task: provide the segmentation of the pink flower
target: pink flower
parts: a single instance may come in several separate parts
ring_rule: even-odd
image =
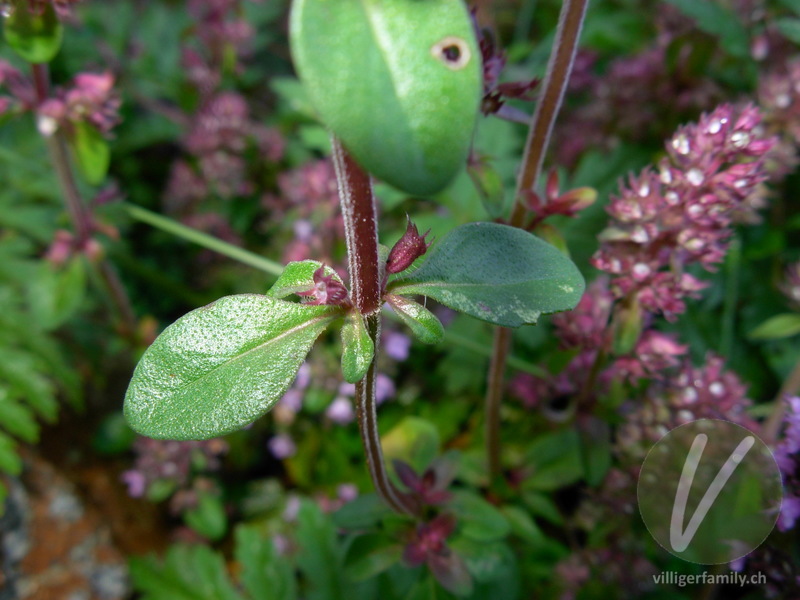
[[[402,333],[395,331],[387,331],[383,336],[383,344],[387,355],[393,359],[399,361],[404,361],[408,358],[412,341],[410,337]]]
[[[615,362],[613,367],[616,372],[635,383],[637,379],[648,377],[657,377],[660,373],[679,365],[679,358],[687,353],[688,346],[678,343],[674,335],[666,334],[653,330],[649,330],[643,333],[631,355],[620,358]]]
[[[297,449],[296,444],[288,434],[282,433],[271,438],[267,445],[270,451],[276,459],[283,460],[289,458],[295,454]]]
[[[723,105],[694,124],[679,129],[666,146],[668,156],[658,165],[658,172],[647,168],[637,177],[631,176],[619,195],[613,198],[607,210],[613,220],[601,235],[601,246],[592,260],[595,267],[614,276],[610,285],[616,297],[635,295],[644,310],[661,314],[671,320],[685,310],[683,298],[695,295],[705,285],[683,271],[687,265],[698,263],[707,270],[714,270],[726,254],[733,223],[738,220],[754,218],[754,199],[764,195],[760,185],[766,180],[765,159],[775,140],[762,137],[758,131],[760,116],[753,106],[738,109]]]
[[[297,292],[297,295],[303,297],[306,304],[321,305],[342,305],[349,304],[349,295],[345,286],[337,279],[332,275],[325,275],[325,267],[321,266],[314,272],[313,277],[314,285],[306,291]]]
[[[339,425],[346,425],[352,422],[355,418],[355,411],[351,400],[342,396],[337,396],[326,409],[325,414],[331,421]]]

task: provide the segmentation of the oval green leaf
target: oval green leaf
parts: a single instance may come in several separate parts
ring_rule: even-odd
[[[444,338],[444,327],[439,319],[422,305],[411,299],[396,295],[388,295],[385,299],[400,319],[410,328],[417,339],[426,344],[437,344]]]
[[[464,166],[476,121],[482,90],[481,58],[468,12],[460,0],[294,0],[290,28],[293,59],[312,103],[324,122],[365,169],[390,184],[410,194],[431,195],[443,189]]]
[[[748,337],[753,340],[773,340],[791,337],[800,333],[800,314],[790,313],[785,313],[771,317],[762,323],[748,334]]]
[[[74,130],[70,143],[77,166],[87,182],[93,185],[98,185],[103,182],[107,174],[110,163],[110,149],[108,143],[96,128],[84,122],[79,122],[74,124]]]
[[[4,28],[4,34],[6,41],[17,54],[25,60],[31,63],[49,63],[57,54],[61,47],[63,36],[63,27],[59,21],[51,2],[43,2],[40,9],[31,9],[31,3],[25,0],[14,0],[7,8],[12,13],[5,19]]]
[[[208,439],[240,429],[266,413],[288,388],[316,338],[332,320],[341,315],[340,309],[329,306],[309,306],[258,295],[248,294],[226,297],[189,313],[168,327],[147,350],[137,366],[125,397],[124,414],[132,428],[140,434],[157,439]]]
[[[364,378],[373,360],[374,354],[374,344],[367,330],[362,316],[357,313],[351,313],[346,319],[341,329],[342,345],[342,370],[344,379],[349,383],[355,383]]]
[[[556,249],[533,235],[520,229],[493,223],[473,223],[457,227],[431,249],[424,263],[413,273],[392,283],[388,291],[393,294],[421,294],[432,298],[451,308],[496,325],[512,327],[536,323],[540,315],[572,309],[581,298],[585,285],[583,277],[572,261]]]

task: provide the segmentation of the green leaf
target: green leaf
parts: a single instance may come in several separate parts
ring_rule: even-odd
[[[212,541],[217,541],[223,537],[227,530],[227,519],[223,502],[219,497],[206,493],[200,493],[198,504],[195,508],[191,509],[184,513],[183,517],[187,525],[200,535]]]
[[[738,58],[749,58],[749,36],[746,29],[736,14],[731,10],[716,2],[689,0],[666,0],[685,15],[695,20],[699,28],[705,32],[719,37],[722,47],[731,55]]]
[[[262,537],[254,526],[238,526],[235,533],[236,540],[235,557],[242,567],[241,581],[253,600],[296,600],[297,596],[296,584],[293,567],[286,557],[278,554],[271,539]]]
[[[555,525],[563,525],[564,520],[557,505],[549,495],[532,490],[523,490],[522,499],[529,509],[532,514],[543,518]]]
[[[574,429],[566,429],[550,433],[538,437],[527,449],[525,463],[532,473],[526,478],[523,484],[523,489],[552,491],[576,482],[584,476],[585,472],[581,457],[579,435]]]
[[[58,19],[51,2],[40,3],[41,10],[33,10],[28,0],[12,0],[7,9],[13,12],[5,19],[4,32],[6,41],[17,54],[29,63],[48,63],[54,58],[61,48],[63,33],[63,27]]]
[[[0,390],[0,428],[4,429],[8,432],[24,441],[31,443],[38,441],[39,433],[39,427],[31,411],[23,404],[10,398],[5,390]]]
[[[200,545],[189,546],[177,545],[169,549],[162,565],[153,557],[134,558],[130,559],[130,572],[134,588],[142,594],[141,600],[244,600],[229,580],[223,558],[206,546]]]
[[[108,143],[103,137],[99,130],[87,123],[81,121],[74,124],[74,134],[69,140],[78,168],[89,184],[98,185],[103,182],[107,174],[110,162],[110,151]]]
[[[375,493],[360,495],[352,501],[345,504],[338,510],[332,514],[332,518],[335,525],[340,528],[352,530],[367,529],[375,526],[385,517],[391,513],[387,506],[380,499]]]
[[[374,355],[374,344],[364,323],[363,317],[355,312],[351,312],[346,318],[341,330],[342,342],[342,370],[344,379],[350,383],[355,383],[364,378],[372,362]]]
[[[86,292],[86,271],[83,257],[75,256],[65,266],[57,267],[48,262],[43,262],[39,264],[36,272],[27,289],[31,309],[40,327],[46,330],[54,329],[70,318],[80,306]]]
[[[609,426],[606,422],[598,418],[589,416],[578,424],[579,432],[581,460],[584,468],[584,478],[589,485],[595,487],[600,485],[604,480],[612,464],[612,453],[611,434]]]
[[[42,366],[37,359],[27,352],[21,352],[17,349],[0,346],[0,381],[8,382],[10,393],[16,397],[24,398],[25,402],[32,407],[40,417],[50,422],[55,420],[58,410],[58,404],[55,398],[55,388],[43,371]]]
[[[408,463],[417,473],[422,473],[440,452],[441,441],[438,431],[434,425],[428,421],[418,417],[410,416],[404,418],[381,438],[385,459],[390,466],[393,460],[398,459]]]
[[[511,533],[532,545],[539,545],[545,542],[545,535],[530,514],[518,506],[507,505],[501,507],[501,511],[508,521],[511,527]]]
[[[496,325],[512,327],[535,323],[541,314],[572,309],[581,298],[585,285],[583,278],[574,263],[556,249],[523,230],[495,223],[469,223],[454,230],[432,248],[423,264],[413,273],[392,283],[388,290],[394,294],[420,294],[433,298],[451,308]]]
[[[303,260],[305,261],[290,262],[286,266],[278,279],[267,292],[268,296],[281,299],[285,298],[291,295],[311,289],[314,285],[314,272],[324,265],[323,263],[311,260]],[[334,269],[326,265],[324,272],[325,276],[333,276],[333,279],[344,285],[341,279]]]
[[[785,313],[771,317],[762,323],[748,334],[748,337],[753,340],[775,340],[793,336],[800,333],[800,314],[790,313]]]
[[[0,431],[0,472],[4,472],[17,477],[22,471],[22,461],[16,451],[16,444],[13,439]]]
[[[796,18],[781,18],[775,20],[774,23],[782,34],[789,40],[796,44],[800,44],[800,19]]]
[[[305,596],[306,600],[341,600],[343,596],[340,553],[336,543],[336,535],[332,522],[312,500],[303,499],[298,514],[297,539],[300,549],[297,555],[297,565],[310,585]]]
[[[397,295],[387,295],[386,300],[399,318],[410,328],[417,339],[426,344],[437,344],[443,339],[445,332],[441,321],[431,312],[414,300]]]
[[[780,3],[793,12],[798,15],[800,15],[800,0],[779,0]]]
[[[315,340],[328,324],[341,313],[336,307],[303,305],[279,300],[265,296],[247,294],[226,297],[189,313],[168,327],[144,354],[137,366],[125,397],[124,414],[132,428],[143,435],[159,439],[209,439],[241,428],[263,415],[287,390]]]
[[[456,515],[462,528],[462,533],[465,537],[480,541],[490,541],[502,539],[510,533],[510,526],[508,520],[498,509],[475,493],[464,490],[457,490],[449,505]]]
[[[353,581],[362,581],[376,576],[400,561],[403,550],[402,546],[395,541],[382,534],[367,534],[356,537],[349,547],[346,555],[344,573]]]
[[[452,547],[464,560],[468,570],[474,579],[475,589],[470,598],[492,600],[499,598],[506,600],[513,600],[519,597],[519,573],[515,555],[506,544],[498,542],[482,542],[461,538],[453,542]]]
[[[388,183],[411,194],[428,195],[442,190],[465,165],[482,95],[481,58],[469,14],[461,0],[336,0],[296,0],[293,4],[290,25],[292,54],[296,69],[308,92],[309,98],[324,122],[364,168]]]

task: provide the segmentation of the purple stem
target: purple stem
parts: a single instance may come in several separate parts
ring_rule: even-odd
[[[377,356],[380,338],[381,289],[376,210],[370,177],[352,158],[337,139],[332,138],[334,164],[336,171],[346,236],[349,266],[351,291],[354,305],[365,319],[367,328],[375,348],[375,355],[366,376],[355,384],[356,415],[371,477],[379,496],[396,512],[410,516],[416,516],[414,508],[390,480],[385,465],[377,423],[376,396]]]
[[[523,192],[534,189],[539,178],[545,154],[556,118],[569,80],[587,7],[589,0],[564,0],[560,14],[558,27],[543,86],[543,91],[531,121],[520,173],[517,181],[516,200],[509,224],[519,228],[525,224],[526,208],[523,199]],[[486,405],[486,443],[490,482],[496,480],[501,474],[500,439],[500,411],[504,385],[504,378],[511,339],[511,330],[499,327],[495,331],[492,357],[487,380]]]

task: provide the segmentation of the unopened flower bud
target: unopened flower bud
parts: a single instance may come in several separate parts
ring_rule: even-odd
[[[394,245],[389,254],[386,265],[386,271],[389,275],[401,272],[407,269],[418,258],[426,253],[429,245],[424,238],[430,233],[430,230],[420,236],[418,229],[409,219],[406,231],[399,241]]]

